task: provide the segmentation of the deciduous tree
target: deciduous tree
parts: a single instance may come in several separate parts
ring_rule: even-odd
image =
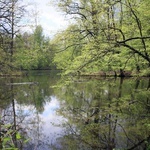
[[[148,33],[149,32],[149,28],[148,24],[149,16],[147,15],[149,11],[149,7],[146,0],[142,1],[136,0],[132,1],[128,0],[86,0],[88,1],[82,0],[77,1],[69,0],[65,0],[61,1],[58,1],[58,5],[61,9],[63,11],[72,18],[76,28],[70,27],[70,35],[74,32],[74,37],[68,40],[66,36],[65,41],[70,41],[70,43],[67,43],[66,49],[68,49],[67,54],[69,49],[75,51],[79,51],[80,55],[76,56],[72,61],[73,70],[87,70],[91,71],[100,70],[116,70],[123,69],[138,70],[138,71],[142,68],[149,68],[150,64],[150,56],[149,41],[150,37]],[[75,45],[82,45],[82,48],[75,49]],[[65,51],[61,52],[65,55]],[[63,45],[62,41],[59,42]],[[66,32],[69,32],[68,28]],[[62,49],[62,46],[58,48]],[[73,39],[78,39],[76,41]],[[145,12],[145,15],[142,13]],[[57,56],[56,59],[57,62]]]

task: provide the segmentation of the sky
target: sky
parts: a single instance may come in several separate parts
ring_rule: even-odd
[[[43,29],[44,29],[44,33],[46,36],[50,36],[50,37],[56,34],[57,32],[66,28],[69,22],[64,14],[57,9],[59,8],[54,7],[51,3],[52,0],[25,0],[23,1],[27,4],[31,4],[28,7],[29,12],[30,12],[29,16],[30,20],[28,20],[28,22],[32,22],[31,21],[35,23],[35,18],[37,18],[37,23],[41,25],[42,25]],[[36,13],[37,13],[37,17],[36,17],[32,14]],[[32,13],[31,12],[32,10]]]

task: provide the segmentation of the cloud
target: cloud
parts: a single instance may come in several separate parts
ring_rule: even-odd
[[[28,7],[29,11],[33,10],[32,11],[33,14],[29,14],[32,16],[30,21],[32,20],[33,23],[37,23],[35,21],[36,19],[38,24],[42,25],[44,31],[44,35],[45,34],[49,36],[53,36],[57,31],[64,29],[68,26],[68,22],[69,22],[66,18],[62,13],[57,11],[56,7],[50,5],[50,0],[35,0],[31,2],[31,0],[23,0],[26,2],[24,3],[32,4]]]

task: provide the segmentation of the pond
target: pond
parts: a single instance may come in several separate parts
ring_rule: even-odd
[[[87,77],[67,79],[67,77],[62,78],[54,71],[35,71],[24,77],[8,78],[0,78],[0,123],[1,139],[2,140],[6,150],[8,146],[16,146],[23,150],[114,150],[126,149],[130,150],[134,149],[137,150],[141,150],[150,148],[150,78],[123,78],[125,79],[117,78],[91,78]],[[2,144],[0,144],[1,150],[2,148]]]

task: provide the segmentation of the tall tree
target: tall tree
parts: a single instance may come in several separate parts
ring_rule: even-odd
[[[19,23],[22,18],[24,14],[25,10],[24,6],[22,5],[20,0],[10,0],[4,1],[6,0],[1,0],[0,3],[1,9],[0,13],[1,23],[0,29],[1,41],[1,47],[4,52],[6,52],[7,56],[7,59],[9,66],[10,69],[13,69],[13,57],[15,50],[15,42],[14,40],[17,35],[18,31],[19,33],[19,27],[20,29]]]
[[[30,33],[30,34],[26,32],[22,34],[18,35],[19,36],[15,38],[16,47],[16,52],[15,57],[14,55],[16,61],[15,62],[18,67],[18,68],[25,69],[49,69],[52,63],[52,55],[51,48],[49,42],[50,41],[49,38],[45,37],[43,33],[43,29],[41,25],[38,25],[33,32],[34,33]]]

